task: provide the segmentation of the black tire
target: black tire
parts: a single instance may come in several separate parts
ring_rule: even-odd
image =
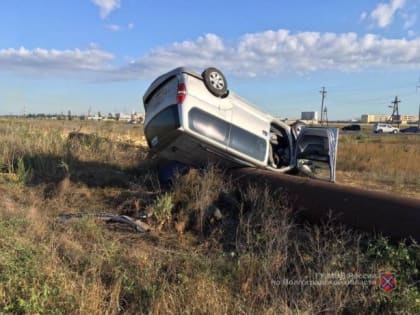
[[[397,130],[393,130],[393,134],[397,134]]]
[[[382,133],[384,131],[382,130],[381,129],[376,132],[378,133]]]
[[[226,96],[228,92],[226,79],[222,72],[215,68],[211,67],[205,70],[202,74],[202,75],[205,85],[210,92],[217,97],[222,97]]]

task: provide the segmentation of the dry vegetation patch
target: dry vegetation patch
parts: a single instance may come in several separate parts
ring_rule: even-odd
[[[420,312],[419,264],[420,250],[416,243],[410,242],[396,244],[378,236],[362,234],[337,225],[332,218],[318,226],[311,226],[299,221],[287,208],[287,196],[263,187],[237,188],[221,171],[211,167],[205,171],[194,170],[178,178],[171,189],[163,189],[160,185],[151,161],[142,161],[147,153],[145,148],[112,139],[121,133],[127,135],[129,126],[92,124],[87,126],[89,136],[85,139],[69,139],[61,135],[78,127],[57,122],[0,121],[0,283],[0,314],[273,314],[284,313],[309,314],[364,313],[383,314]],[[333,273],[376,274],[380,271],[395,271],[399,287],[390,294],[383,293],[376,285],[286,285],[284,280],[306,281]],[[146,217],[153,230],[148,234],[138,234],[107,226],[91,216],[62,223],[56,219],[61,213],[104,212]],[[357,161],[340,161],[340,156],[362,147],[362,155],[373,154],[367,146],[358,146],[357,139],[349,139],[340,144],[339,167],[343,171],[370,172],[369,166],[379,170],[381,162],[367,163],[355,171],[349,164]],[[412,176],[402,181],[404,185],[416,183]],[[415,143],[408,148],[410,154],[418,152]],[[378,176],[379,184],[386,178]]]
[[[391,191],[420,198],[420,137],[416,135],[362,135],[342,135],[340,138],[337,165],[338,174],[337,180],[343,183],[361,187]]]

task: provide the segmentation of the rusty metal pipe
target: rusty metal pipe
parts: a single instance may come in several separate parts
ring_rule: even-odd
[[[292,206],[293,211],[297,211],[310,222],[319,222],[331,212],[337,221],[353,228],[380,233],[393,239],[413,238],[420,243],[420,199],[409,198],[381,192],[372,191],[300,177],[282,174],[251,168],[244,168],[231,171],[232,178],[239,184],[256,183],[266,185],[273,190],[284,189],[287,193],[288,199]]]

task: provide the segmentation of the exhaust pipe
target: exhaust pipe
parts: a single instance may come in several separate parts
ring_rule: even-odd
[[[393,239],[412,238],[420,243],[420,199],[409,198],[381,192],[372,191],[301,177],[275,173],[263,170],[247,168],[233,170],[230,174],[234,181],[241,185],[258,184],[266,185],[273,190],[284,189],[292,206],[293,210],[300,214],[310,222],[317,223],[324,219],[331,213],[337,221],[353,228],[376,233],[380,233]]]

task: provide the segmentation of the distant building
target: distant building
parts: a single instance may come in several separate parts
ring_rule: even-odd
[[[119,115],[119,121],[126,122],[127,122],[131,121],[132,117],[131,119],[131,114],[127,114],[121,113]]]
[[[364,123],[368,123],[383,122],[390,121],[391,115],[379,114],[380,115],[370,114],[364,114],[362,115],[361,116],[361,122]],[[417,121],[418,120],[417,116],[413,115],[400,115],[401,123],[402,124],[413,123]]]
[[[131,114],[129,114],[119,113],[119,121],[133,123],[142,123],[143,121],[144,116],[141,114],[134,112]]]
[[[390,115],[379,114],[373,115],[375,114],[364,114],[362,115],[361,116],[361,122],[364,123],[365,123],[384,122],[389,120],[390,116]]]
[[[300,120],[296,120],[298,121],[302,121],[306,123],[307,124],[318,124],[318,113],[315,111],[308,111],[304,112],[301,112],[301,116]]]
[[[103,117],[96,115],[94,116],[88,116],[88,118],[86,119],[91,120],[98,121],[103,120]]]
[[[401,121],[406,123],[414,123],[418,121],[418,117],[415,115],[400,115],[401,117]]]
[[[318,113],[315,111],[307,111],[305,112],[301,112],[301,120],[308,121],[318,121]]]

